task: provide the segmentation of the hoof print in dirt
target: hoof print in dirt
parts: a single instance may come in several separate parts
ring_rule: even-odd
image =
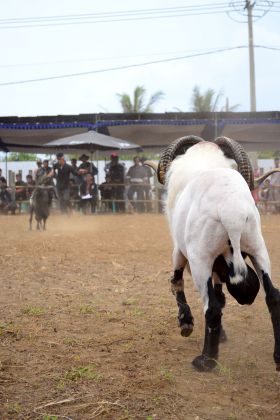
[[[198,371],[203,372],[209,372],[216,367],[217,364],[215,360],[207,357],[204,355],[199,355],[201,356],[197,356],[192,362],[193,367]]]
[[[193,324],[184,324],[180,326],[181,332],[181,336],[186,337],[190,336],[193,331]]]

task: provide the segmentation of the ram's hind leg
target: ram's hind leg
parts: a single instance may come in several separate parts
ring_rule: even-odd
[[[221,308],[224,308],[225,307],[226,299],[225,294],[224,294],[222,289],[223,287],[223,285],[220,280],[218,275],[214,272],[213,271],[212,280],[213,278],[214,290],[216,298],[219,302],[221,306]],[[220,338],[220,343],[225,343],[227,340],[227,336],[222,324],[221,323]]]
[[[276,366],[276,370],[280,372],[280,291],[273,286],[270,275],[270,264],[268,256],[266,250],[264,250],[263,254],[255,257],[251,257],[252,262],[256,270],[265,292],[266,298],[266,303],[268,307],[271,317],[273,327],[275,344],[273,353],[274,359]]]
[[[175,248],[173,252],[173,261],[174,273],[170,281],[171,283],[171,290],[175,297],[179,309],[178,314],[178,321],[182,336],[187,337],[192,333],[194,324],[193,323],[193,317],[189,306],[187,303],[184,291],[184,285],[183,272],[185,267],[187,263],[186,259],[178,248]]]
[[[208,371],[212,369],[216,366],[218,357],[221,328],[222,306],[221,302],[217,298],[212,281],[212,264],[206,265],[204,260],[198,261],[196,260],[193,266],[190,262],[193,279],[199,290],[204,304],[205,322],[205,333],[204,344],[202,354],[195,358],[192,363],[195,368],[200,371]]]

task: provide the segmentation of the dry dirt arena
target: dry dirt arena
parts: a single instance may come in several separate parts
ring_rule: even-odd
[[[169,288],[168,280],[171,274],[171,243],[165,217],[157,215],[107,215],[62,217],[54,214],[48,220],[46,232],[28,231],[28,215],[0,217],[1,252],[0,293],[0,419],[40,419],[45,420],[68,419],[148,420],[269,419],[280,419],[280,374],[276,372],[272,357],[273,347],[272,326],[262,290],[251,307],[241,307],[228,295],[223,320],[228,337],[227,343],[221,344],[219,366],[212,373],[198,373],[191,368],[191,360],[202,351],[204,324],[201,301],[189,278],[186,274],[187,296],[195,318],[195,330],[189,338],[182,338],[177,327],[177,307]],[[262,216],[263,231],[271,257],[274,283],[280,287],[279,261],[280,257],[280,216]]]

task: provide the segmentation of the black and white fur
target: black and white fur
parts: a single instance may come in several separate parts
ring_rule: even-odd
[[[174,274],[171,280],[171,286],[179,308],[179,323],[183,337],[190,335],[193,329],[193,317],[184,292],[183,270],[187,267],[202,298],[205,317],[205,337],[203,351],[192,362],[195,368],[202,371],[209,370],[216,366],[218,355],[222,329],[221,320],[223,307],[225,303],[221,283],[225,282],[235,290],[240,291],[244,286],[246,303],[252,303],[253,298],[245,294],[251,291],[245,287],[250,278],[255,282],[255,272],[246,265],[244,258],[247,254],[252,262],[258,278],[264,289],[268,308],[271,315],[275,339],[274,358],[277,370],[280,370],[280,292],[272,285],[270,261],[264,240],[261,232],[260,217],[247,184],[238,171],[232,169],[232,161],[224,156],[220,148],[213,143],[203,142],[189,148],[187,152],[173,161],[167,173],[167,194],[166,211],[174,244],[173,259]]]
[[[41,229],[46,230],[46,221],[49,216],[50,212],[50,208],[52,199],[52,192],[53,188],[48,187],[44,186],[37,186],[34,191],[30,200],[30,212],[29,227],[31,231],[32,229],[33,212],[35,214],[35,218],[37,222],[37,230]]]

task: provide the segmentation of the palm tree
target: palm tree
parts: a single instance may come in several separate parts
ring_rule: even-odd
[[[119,98],[123,111],[128,113],[133,112],[153,112],[153,105],[164,97],[164,92],[160,91],[155,92],[150,98],[147,104],[145,104],[145,99],[146,89],[142,86],[138,86],[134,89],[133,98],[132,100],[127,93],[119,94],[118,92],[117,97]]]
[[[191,100],[192,107],[192,111],[197,112],[211,112],[226,111],[228,112],[236,110],[239,104],[229,107],[228,97],[226,101],[226,105],[218,109],[219,100],[223,97],[223,93],[221,90],[217,95],[214,89],[207,89],[204,94],[200,93],[200,89],[197,85],[193,88],[193,92]]]

